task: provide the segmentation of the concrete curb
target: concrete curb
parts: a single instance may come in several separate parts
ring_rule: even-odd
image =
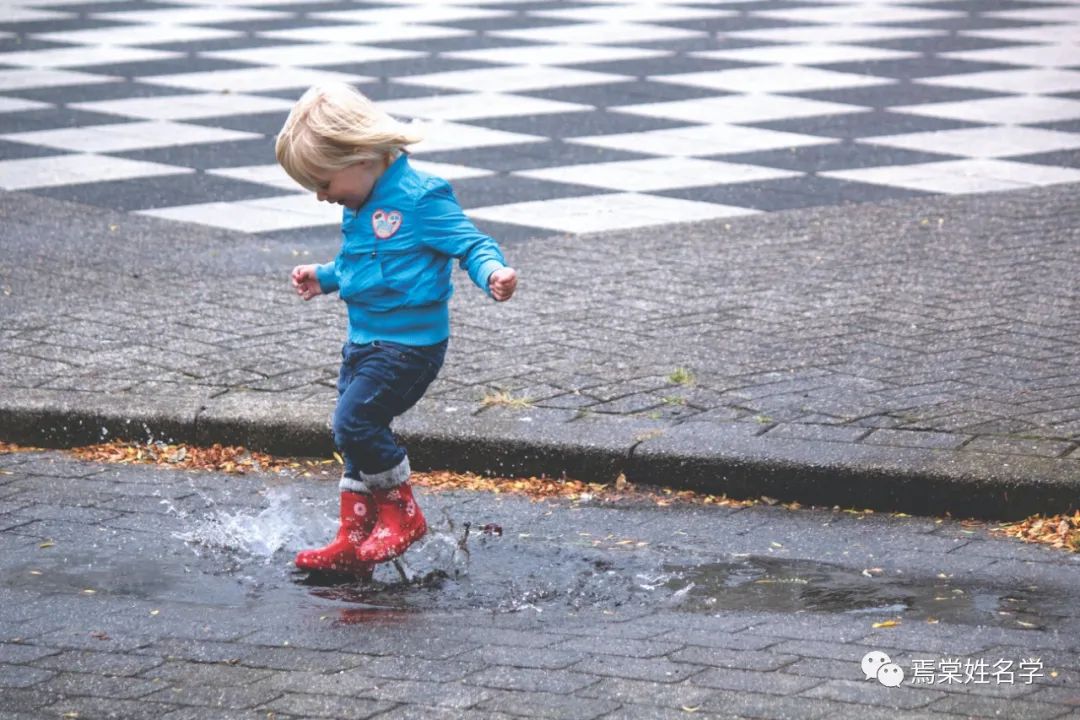
[[[568,422],[527,422],[510,412],[441,417],[437,407],[409,413],[398,420],[394,428],[408,447],[414,469],[441,469],[513,476],[542,475],[609,483],[622,471],[630,482],[694,490],[738,498],[768,497],[810,505],[851,507],[925,515],[1014,519],[1038,513],[1071,512],[1080,507],[1080,463],[1075,460],[849,444],[762,437],[763,426],[742,422],[691,422],[666,428],[648,421],[616,417],[591,416]],[[151,406],[124,396],[104,398],[97,394],[46,390],[13,390],[0,399],[0,437],[11,442],[64,448],[114,439],[151,440],[207,445],[219,442],[282,455],[329,456],[332,447],[328,426],[328,409],[252,395],[227,395],[215,398],[158,398]]]

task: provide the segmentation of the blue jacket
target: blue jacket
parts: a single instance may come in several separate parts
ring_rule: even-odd
[[[323,293],[338,292],[348,308],[350,342],[361,344],[381,339],[411,345],[431,345],[449,337],[449,300],[452,294],[452,259],[457,257],[476,285],[488,293],[488,277],[506,264],[495,240],[480,232],[463,212],[446,180],[413,170],[404,152],[379,178],[365,204],[355,212],[347,208],[343,212],[341,250],[334,261],[317,267],[317,276]]]

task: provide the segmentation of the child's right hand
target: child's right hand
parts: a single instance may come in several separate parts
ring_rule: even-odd
[[[291,282],[297,293],[301,297],[306,301],[322,293],[321,288],[316,273],[317,265],[298,265],[292,270],[291,277]]]

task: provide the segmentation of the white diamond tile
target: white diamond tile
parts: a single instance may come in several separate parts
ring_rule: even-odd
[[[339,205],[318,202],[313,194],[308,193],[243,201],[207,203],[141,211],[139,214],[249,233],[267,232],[305,227],[330,226],[340,225],[342,218],[342,209]]]
[[[566,68],[533,66],[507,66],[435,73],[426,75],[401,77],[396,80],[402,84],[470,91],[481,88],[489,92],[509,93],[563,87],[612,83],[630,80],[625,76]]]
[[[1070,120],[1080,118],[1080,101],[1062,98],[1037,96],[1010,96],[958,102],[937,103],[892,107],[892,111],[924,116],[994,124],[1030,124]]]
[[[22,68],[18,69],[0,69],[0,92],[28,89],[97,84],[114,81],[120,79],[111,76],[97,75],[74,71],[58,70],[39,68]]]
[[[136,27],[122,26],[77,30],[48,32],[30,35],[32,38],[53,42],[86,45],[105,45],[136,46],[206,41],[241,37],[243,33],[236,31],[202,27],[157,25],[145,25]]]
[[[1040,25],[1032,27],[1012,28],[1004,28],[985,30],[962,30],[957,34],[964,36],[1023,43],[1065,44],[1078,42],[1078,30],[1076,25]]]
[[[1068,150],[1080,147],[1080,134],[1054,131],[1034,128],[1009,126],[962,129],[865,138],[859,142],[950,155],[962,155],[971,158],[993,158]]]
[[[139,78],[141,82],[171,87],[213,92],[256,92],[294,88],[306,89],[313,85],[324,82],[343,82],[353,84],[361,83],[372,79],[367,77],[318,69],[281,67],[263,67],[259,68],[162,75]]]
[[[87,0],[18,0],[18,5],[24,7],[32,7],[45,6],[50,8],[74,5],[85,5]],[[95,4],[118,3],[125,2],[128,0],[102,0],[102,2]]]
[[[653,81],[733,92],[745,92],[777,93],[860,87],[896,83],[894,79],[794,66],[766,66],[752,68],[699,72],[672,75],[652,76]]]
[[[778,65],[797,65],[802,66],[846,62],[862,62],[919,57],[920,53],[843,44],[802,44],[794,44],[696,52],[690,54],[696,57]]]
[[[297,192],[300,186],[276,163],[263,165],[213,169],[206,170],[207,174],[229,178],[253,183],[266,185],[293,192]]]
[[[43,109],[53,107],[51,104],[37,101],[25,100],[17,98],[0,97],[0,113],[18,112],[32,110]]]
[[[736,16],[739,12],[712,8],[681,7],[673,5],[640,3],[621,5],[616,7],[606,6],[597,6],[550,10],[529,10],[528,15],[535,17],[570,20],[584,22],[608,22],[614,17],[620,22],[647,23],[713,19]]]
[[[854,44],[939,36],[947,34],[945,30],[901,28],[855,25],[815,25],[813,26],[798,26],[783,28],[767,28],[724,33],[726,37],[774,42],[805,43],[845,43]],[[850,12],[859,12],[856,8]]]
[[[838,25],[855,24],[862,25],[886,23],[916,23],[964,17],[965,12],[887,5],[871,5],[861,4],[855,9],[846,5],[795,8],[776,10],[758,10],[748,13],[754,17],[759,17],[797,22],[817,23]]]
[[[254,133],[167,122],[134,122],[127,123],[13,133],[0,135],[0,139],[79,152],[114,152],[200,143],[221,142],[263,137]],[[272,149],[268,143],[268,153]]]
[[[396,117],[438,120],[461,120],[529,115],[537,115],[591,110],[592,106],[543,99],[494,93],[469,93],[383,101],[379,103],[380,108]]]
[[[4,3],[0,10],[0,22],[7,23],[17,23],[72,19],[78,16],[71,13],[48,10],[44,10]]]
[[[408,59],[426,56],[423,52],[336,43],[306,43],[219,51],[201,52],[200,56],[270,66],[309,66],[338,65],[350,63],[378,62],[392,60]]]
[[[619,193],[495,206],[470,210],[467,214],[476,219],[538,227],[565,233],[587,233],[655,226],[671,226],[680,223],[756,213],[751,209],[632,193]]]
[[[451,182],[459,180],[489,176],[495,174],[491,171],[484,169],[446,163],[430,162],[417,159],[410,159],[411,166],[422,172],[437,176]]]
[[[1061,43],[1046,45],[1030,45],[941,53],[940,57],[978,62],[993,62],[1027,66],[1054,67],[1066,67],[1080,65],[1078,45]]]
[[[1043,68],[984,72],[922,79],[917,82],[929,85],[963,88],[970,88],[1002,92],[1047,94],[1080,91],[1080,71],[1074,71]]]
[[[611,109],[620,112],[651,117],[672,119],[707,124],[719,121],[729,124],[750,123],[833,114],[844,114],[867,111],[860,106],[761,93],[729,95],[688,100],[623,106],[617,106]]]
[[[513,174],[541,180],[575,184],[627,192],[643,192],[766,180],[798,176],[802,173],[757,166],[691,158],[677,157],[590,164],[520,171]]]
[[[1080,181],[1080,170],[1007,161],[982,159],[951,161],[912,165],[823,172],[818,175],[853,181],[897,187],[927,192],[953,194],[999,191]]]
[[[60,48],[0,53],[0,65],[9,65],[39,68],[85,67],[104,64],[153,61],[183,57],[183,53],[117,46],[82,47]]]
[[[289,13],[243,8],[209,7],[187,8],[123,11],[96,13],[95,17],[119,22],[142,23],[157,25],[203,25],[223,23],[251,22],[289,18]]]
[[[567,139],[566,142],[664,156],[689,157],[749,152],[837,143],[835,139],[732,125],[717,125],[712,125],[676,128],[636,133],[592,136]]]
[[[639,48],[591,45],[552,45],[544,44],[447,52],[441,53],[442,57],[464,60],[516,65],[564,65],[649,59],[675,55],[670,51],[641,49]]]
[[[7,190],[16,190],[120,180],[191,173],[195,170],[148,162],[85,154],[74,154],[36,158],[0,161],[0,188]]]
[[[384,43],[408,41],[447,39],[472,36],[473,32],[460,29],[425,25],[399,24],[345,25],[337,25],[301,28],[257,33],[260,37],[296,41],[307,41],[325,43],[340,43],[362,45],[369,43]]]
[[[592,23],[487,32],[488,36],[539,42],[577,44],[619,44],[639,42],[655,42],[690,39],[707,37],[709,33],[702,31],[695,31],[656,25],[614,22]]]
[[[301,6],[311,4],[324,4],[323,0],[160,0],[162,4],[190,6],[235,7],[294,5]],[[78,0],[84,3],[85,0]],[[117,0],[107,0],[112,2]]]
[[[424,138],[420,143],[410,146],[410,150],[415,153],[436,152],[473,148],[547,141],[546,137],[515,133],[444,121],[435,121],[418,126]]]
[[[348,23],[395,24],[407,25],[421,19],[424,24],[435,25],[447,22],[459,22],[513,16],[513,11],[484,9],[446,5],[429,5],[420,9],[413,7],[373,7],[349,10],[312,13],[308,16],[315,20],[323,20]]]
[[[272,112],[282,112],[284,117],[294,104],[290,101],[276,98],[239,94],[208,93],[203,94],[167,96],[73,103],[68,106],[82,110],[152,120],[181,120]]]

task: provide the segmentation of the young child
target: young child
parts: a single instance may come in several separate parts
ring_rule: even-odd
[[[338,382],[339,399],[332,422],[333,439],[345,462],[340,485],[340,527],[335,539],[324,548],[299,552],[294,563],[303,570],[346,573],[369,578],[375,565],[400,555],[426,532],[426,523],[409,486],[410,467],[405,449],[396,442],[389,424],[418,401],[441,369],[448,343],[452,261],[456,257],[475,283],[497,301],[508,301],[517,287],[516,271],[507,266],[496,242],[479,231],[464,214],[447,182],[412,168],[405,147],[422,139],[351,87],[338,83],[309,88],[292,109],[276,141],[276,158],[289,175],[323,201],[342,205],[342,246],[334,262],[321,265],[302,265],[292,269],[291,282],[303,300],[336,291],[347,306],[349,327]]]

